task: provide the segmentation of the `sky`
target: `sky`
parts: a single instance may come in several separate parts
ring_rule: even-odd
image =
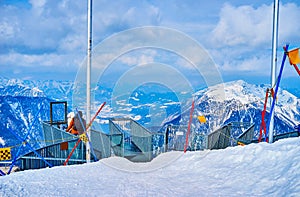
[[[133,163],[123,158],[117,157],[112,157],[88,164],[69,166],[64,166],[35,170],[28,170],[20,172],[12,173],[6,176],[0,176],[0,182],[1,196],[58,196],[62,197],[67,196],[81,197],[86,196],[129,196],[178,196],[182,197],[189,196],[290,196],[299,196],[300,190],[300,145],[300,138],[289,138],[270,144],[266,143],[252,144],[245,146],[231,147],[221,150],[211,150],[187,152],[186,153],[174,151],[162,154],[148,163]]]
[[[92,39],[93,52],[112,37],[120,35],[124,32],[134,28],[151,27],[169,28],[197,42],[201,48],[207,52],[207,56],[213,61],[223,81],[228,81],[242,79],[251,83],[270,83],[272,44],[272,24],[273,0],[223,0],[197,1],[187,0],[161,1],[157,0],[141,1],[120,0],[120,1],[97,0],[93,2]],[[12,0],[0,0],[0,65],[1,69],[0,76],[8,78],[16,78],[34,80],[44,79],[65,80],[76,80],[85,60],[87,52],[87,1],[75,0],[26,0],[22,1]],[[140,49],[135,48],[113,58],[113,62],[105,69],[108,76],[119,76],[136,66],[148,64],[154,62],[171,65],[191,81],[200,79],[190,69],[191,63],[180,54],[172,52],[172,48],[149,48],[145,45]],[[300,13],[300,2],[296,0],[281,0],[279,12],[278,63],[279,68],[283,54],[282,47],[288,42],[292,48],[300,47],[300,28],[298,20]],[[300,79],[293,67],[286,63],[283,75],[282,85],[292,88],[297,88],[299,83],[294,82]],[[132,40],[126,40],[123,46],[130,46]],[[173,44],[183,44],[182,40],[175,40]],[[95,58],[108,58],[98,53]]]

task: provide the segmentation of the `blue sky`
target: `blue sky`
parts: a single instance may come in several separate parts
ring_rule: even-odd
[[[111,36],[132,28],[147,26],[157,26],[170,28],[181,32],[196,40],[208,53],[216,65],[224,81],[242,79],[252,83],[270,83],[270,77],[273,0],[224,0],[196,1],[188,0],[184,1],[176,0],[127,1],[123,0],[116,1],[94,0],[93,5],[93,46],[97,46],[101,42]],[[79,0],[31,0],[27,1],[7,0],[0,0],[0,60],[1,76],[9,78],[36,79],[75,80],[78,69],[86,57],[87,43],[87,1]],[[300,14],[300,2],[296,0],[281,0],[280,5],[278,56],[278,66],[280,65],[282,56],[282,46],[289,42],[292,48],[300,46],[300,26],[298,21]],[[144,61],[167,62],[172,65],[172,61],[166,61],[168,55],[164,56],[154,50],[142,50],[140,53],[136,52],[130,53],[118,60],[125,64],[140,64]],[[283,85],[290,87],[298,87],[299,77],[290,65],[286,64],[284,72]]]

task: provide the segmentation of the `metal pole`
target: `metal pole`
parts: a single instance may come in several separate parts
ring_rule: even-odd
[[[278,32],[279,5],[279,0],[274,0],[273,22],[273,26],[272,45],[272,55],[271,74],[271,84],[272,88],[275,87],[276,81],[276,76],[277,58],[277,50]],[[270,114],[270,118],[269,137],[269,143],[273,143],[274,123],[274,110],[272,114]],[[271,96],[271,102],[273,98]]]
[[[89,124],[91,117],[91,112],[90,114],[91,108],[91,59],[92,41],[92,0],[88,0],[88,41],[87,60],[87,84],[86,89],[87,101],[87,105],[86,122],[88,122]],[[86,143],[86,159],[87,163],[89,163],[91,159],[90,154],[90,144],[88,143]],[[88,136],[92,136],[90,134],[90,126],[87,131]]]

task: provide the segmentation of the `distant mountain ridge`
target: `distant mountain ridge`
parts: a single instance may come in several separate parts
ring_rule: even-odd
[[[72,81],[66,81],[44,80],[38,80],[36,81],[30,80],[10,79],[2,78],[0,76],[0,95],[3,96],[9,95],[14,96],[40,97],[47,97],[56,100],[69,100],[71,101],[73,90],[74,85]]]
[[[50,102],[58,99],[61,100],[67,99],[72,93],[72,89],[73,83],[69,82],[45,81],[35,81],[15,79],[7,79],[0,76],[0,134],[1,142],[0,146],[13,146],[13,154],[21,143],[9,130],[13,131],[19,136],[24,139],[29,131],[30,133],[27,139],[29,139],[30,145],[36,148],[40,147],[43,138],[42,133],[41,121],[45,121],[50,120]],[[29,152],[28,148],[23,148],[23,153]],[[58,115],[61,112],[55,112],[54,116]]]
[[[15,144],[20,142],[10,135],[7,128],[11,128],[24,137],[30,128],[35,115],[38,114],[38,121],[49,120],[49,108],[50,102],[55,100],[68,101],[68,106],[72,101],[72,96],[74,89],[74,84],[70,81],[38,81],[7,79],[0,77],[0,116],[1,126],[0,135],[2,144],[9,145]],[[210,87],[199,91],[194,94],[195,104],[194,116],[192,125],[193,131],[198,132],[209,133],[223,125],[233,121],[240,122],[250,122],[255,124],[256,136],[261,122],[261,112],[263,108],[264,97],[267,85],[257,85],[249,84],[241,80],[239,80]],[[95,99],[99,102],[108,101],[107,105],[100,115],[105,120],[111,117],[124,116],[123,112],[145,126],[154,118],[162,123],[158,127],[168,124],[181,125],[187,126],[192,101],[190,100],[180,106],[175,94],[171,92],[162,92],[154,93],[144,88],[139,89],[132,93],[126,104],[125,100],[120,100],[119,111],[113,111],[109,102],[113,89],[99,86],[95,88]],[[291,131],[295,125],[300,123],[300,99],[285,90],[279,89],[275,117],[275,131],[279,133]],[[41,123],[36,123],[30,136],[33,142],[39,141],[42,138],[41,133]],[[208,123],[200,124],[195,117],[198,115],[205,115]],[[42,106],[41,114],[37,113]],[[150,111],[155,108],[158,110]],[[35,146],[39,146],[38,142]]]
[[[255,124],[256,135],[259,130],[260,124],[262,120],[261,113],[263,109],[265,93],[268,86],[266,85],[257,85],[249,84],[242,80],[238,80],[210,87],[195,93],[195,108],[194,115],[205,115],[207,120],[207,124],[200,124],[195,118],[193,121],[193,126],[196,132],[201,132],[208,133],[213,131],[220,127],[220,126],[230,122],[250,122]],[[300,124],[300,99],[285,90],[279,89],[277,97],[277,104],[275,110],[275,127],[274,129],[277,134],[292,131],[295,125]],[[165,124],[176,122],[180,119],[180,124],[187,125],[191,103],[191,100],[185,107],[185,112],[181,114],[175,114],[169,117],[165,120]],[[267,118],[269,117],[269,107],[268,107],[265,121],[267,122]]]

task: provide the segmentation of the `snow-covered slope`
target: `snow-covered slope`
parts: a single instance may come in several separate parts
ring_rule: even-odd
[[[19,136],[24,139],[26,135],[30,132],[30,135],[26,138],[30,144],[37,149],[42,142],[42,138],[41,133],[42,129],[40,121],[45,120],[49,120],[49,109],[51,100],[45,97],[36,97],[14,96],[0,96],[0,136],[2,140],[2,143],[0,143],[0,147],[3,146],[11,146],[14,155],[22,142],[15,137],[10,131],[14,132]],[[21,154],[30,151],[29,149],[23,148]]]
[[[300,192],[300,138],[291,138],[278,141],[273,144],[262,143],[245,146],[232,147],[222,150],[188,152],[184,155],[183,152],[170,152],[162,154],[149,163],[132,163],[123,158],[114,157],[101,160],[99,162],[74,166],[67,166],[55,167],[50,169],[32,170],[14,173],[8,176],[0,177],[1,196],[90,196],[186,196],[299,196]]]
[[[50,102],[60,98],[59,100],[63,100],[68,97],[73,83],[50,81],[35,81],[15,79],[8,79],[1,77],[0,78],[0,133],[1,141],[0,146],[11,146],[13,154],[14,154],[22,143],[10,132],[8,128],[13,131],[23,139],[30,131],[30,134],[27,139],[33,147],[38,148],[42,142],[43,144],[41,132],[42,133],[41,121],[45,121],[50,120]],[[54,116],[61,115],[62,112],[55,111]],[[22,149],[21,154],[28,152],[28,149]]]

